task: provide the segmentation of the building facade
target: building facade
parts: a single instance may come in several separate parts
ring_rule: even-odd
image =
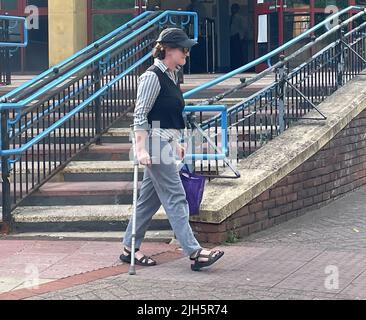
[[[199,11],[201,25],[200,32],[201,49],[197,49],[195,57],[197,66],[204,66],[200,69],[198,68],[192,72],[225,72],[231,69],[232,52],[230,52],[230,34],[231,8],[233,4],[238,4],[239,8],[238,12],[243,30],[241,35],[243,44],[242,63],[249,61],[270,51],[322,20],[328,15],[335,10],[344,8],[350,5],[366,5],[366,0],[203,0],[199,1],[183,0],[29,0],[0,0],[0,14],[6,14],[20,16],[38,16],[37,27],[29,30],[29,46],[14,53],[14,71],[39,72],[67,57],[129,20],[146,9],[175,9],[185,10],[191,8],[193,3]],[[214,40],[215,46],[206,47],[207,39]]]

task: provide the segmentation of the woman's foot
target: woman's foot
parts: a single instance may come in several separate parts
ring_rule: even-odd
[[[145,255],[140,252],[139,249],[136,249],[135,252],[135,263],[136,265],[145,266],[154,266],[157,264],[156,261]],[[119,259],[123,262],[127,263],[131,263],[131,248],[125,246],[122,254]]]
[[[196,262],[190,266],[193,271],[200,271],[201,268],[208,267],[210,266],[219,260],[224,254],[224,252],[219,250],[211,251],[204,249],[200,249],[191,255],[190,258],[193,262],[194,260]]]

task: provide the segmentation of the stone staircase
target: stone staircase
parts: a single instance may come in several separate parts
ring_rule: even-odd
[[[130,117],[116,122],[110,130],[102,136],[100,145],[93,144],[85,150],[74,157],[64,170],[23,201],[21,205],[13,212],[15,221],[15,233],[30,232],[94,232],[121,231],[125,230],[132,211],[133,181],[133,164],[129,159],[129,154],[132,146],[129,137],[130,133],[129,124],[133,122],[130,114]],[[150,233],[156,233],[169,231],[171,227],[165,213],[158,213],[154,217],[149,229]],[[245,147],[257,148],[256,141],[250,141],[246,128],[241,128],[239,132],[239,140],[244,141]],[[220,102],[230,107],[242,99],[236,98],[231,98]],[[205,93],[209,97],[218,90],[223,91],[228,88],[220,87]],[[197,103],[201,98],[187,100],[187,103]],[[142,181],[144,168],[140,168],[139,180]],[[209,114],[204,117],[209,118],[215,114]],[[189,90],[189,85],[185,85],[185,90]],[[59,138],[63,138],[61,132]]]

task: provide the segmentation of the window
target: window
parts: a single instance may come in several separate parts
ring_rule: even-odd
[[[347,3],[350,1],[346,0],[316,0],[315,3],[315,7],[320,8],[324,8],[328,6],[336,6],[339,8],[345,8],[350,5]]]
[[[288,0],[284,2],[286,4],[288,8],[310,8],[310,0]]]
[[[130,9],[135,7],[135,0],[122,0],[124,1],[118,0],[93,0],[92,4],[92,8],[95,9]]]
[[[0,3],[0,9],[3,10],[13,10],[17,9],[17,1],[11,0],[1,0]]]
[[[92,39],[88,39],[94,41],[100,38],[132,19],[135,15],[135,0],[91,0],[91,22],[92,34],[91,32]]]

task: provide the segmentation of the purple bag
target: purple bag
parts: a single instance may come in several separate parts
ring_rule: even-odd
[[[192,216],[199,215],[200,211],[200,206],[202,202],[203,195],[205,184],[205,177],[195,174],[190,172],[187,165],[185,165],[180,172],[180,176],[182,181],[182,183],[186,193],[186,197],[189,205],[190,215]]]

